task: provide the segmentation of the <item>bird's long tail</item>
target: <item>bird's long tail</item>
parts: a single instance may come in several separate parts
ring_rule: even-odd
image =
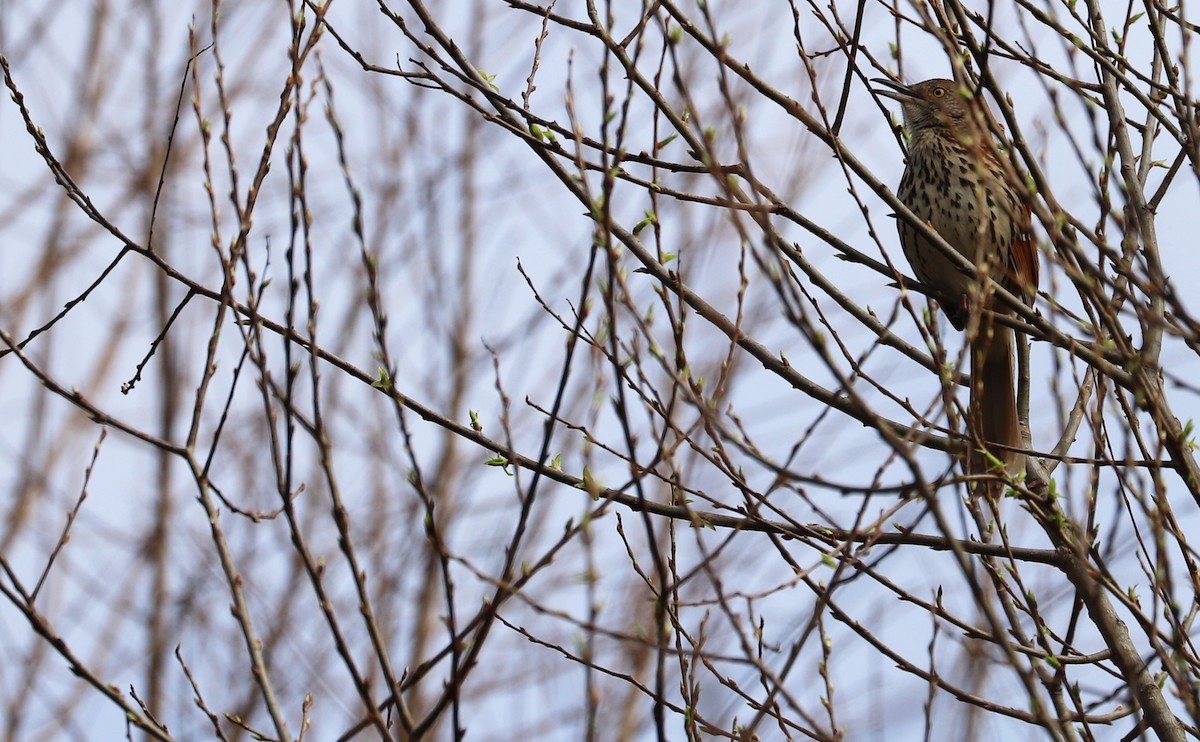
[[[1010,449],[1023,448],[1017,411],[1014,368],[1015,348],[1014,331],[1010,328],[985,318],[981,323],[979,335],[971,347],[971,385],[968,415],[969,453],[969,473],[973,475],[996,473],[997,459],[1010,475],[1017,475],[1024,467],[1024,455]],[[982,454],[980,448],[986,448],[989,455]]]

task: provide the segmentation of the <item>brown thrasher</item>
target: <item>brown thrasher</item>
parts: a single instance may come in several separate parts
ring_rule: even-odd
[[[971,91],[948,79],[933,79],[907,86],[884,79],[875,80],[887,88],[875,92],[901,102],[909,140],[908,160],[896,197],[977,269],[978,276],[987,276],[1027,304],[1032,304],[1038,281],[1038,258],[1031,231],[1030,208],[1010,182],[983,117],[985,103]],[[1015,393],[1013,329],[995,321],[989,312],[1012,313],[982,280],[963,271],[903,217],[897,221],[901,246],[918,279],[937,294],[937,301],[951,324],[960,331],[967,328],[973,312],[978,312],[978,321],[969,328],[971,382],[967,424],[973,453],[984,445],[1011,475],[1023,470],[1023,456],[1013,450],[1022,448]],[[985,457],[975,452],[968,459],[968,472],[979,475],[991,468]]]

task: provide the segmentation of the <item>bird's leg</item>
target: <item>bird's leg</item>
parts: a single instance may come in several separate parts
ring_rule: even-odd
[[[962,311],[962,316],[967,318],[971,317],[974,310],[973,304],[970,293],[965,292],[960,295],[959,299],[960,307]]]

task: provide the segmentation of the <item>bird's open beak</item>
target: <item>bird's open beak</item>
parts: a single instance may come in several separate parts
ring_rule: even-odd
[[[870,82],[877,83],[880,87],[872,88],[875,93],[882,96],[887,97],[902,103],[912,102],[918,100],[916,96],[912,94],[909,87],[886,78],[872,78]]]

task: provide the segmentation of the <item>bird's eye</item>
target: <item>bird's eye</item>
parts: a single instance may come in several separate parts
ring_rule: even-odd
[[[935,98],[942,98],[946,93],[946,89],[942,87],[938,87],[933,89],[932,93]]]

